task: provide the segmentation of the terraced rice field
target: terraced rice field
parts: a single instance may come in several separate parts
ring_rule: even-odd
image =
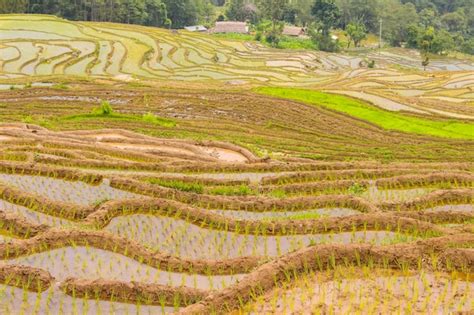
[[[304,159],[292,160],[262,159],[243,147],[223,142],[161,139],[118,129],[82,131],[50,131],[38,126],[18,123],[0,125],[3,159],[0,164],[1,245],[2,305],[4,312],[73,312],[201,313],[205,312],[302,313],[302,308],[322,311],[353,312],[364,308],[365,303],[374,310],[435,312],[471,310],[472,304],[472,254],[473,186],[472,163],[408,162],[313,162]],[[347,298],[354,304],[340,303]],[[373,294],[385,300],[384,305]]]
[[[154,28],[103,23],[75,23],[49,16],[3,15],[0,19],[0,89],[12,87],[11,79],[17,78],[63,76],[115,79],[120,81],[157,80],[219,82],[232,86],[238,85],[249,86],[264,84],[284,86],[309,86],[358,98],[390,111],[405,111],[419,114],[471,120],[474,114],[472,104],[474,97],[473,60],[436,59],[431,62],[427,72],[422,71],[420,55],[416,52],[396,49],[379,52],[370,52],[357,55],[330,54],[310,51],[284,51],[265,48],[255,43],[220,39],[207,35],[196,34],[183,31],[171,31]],[[364,68],[364,60],[374,60],[378,66],[374,69]]]
[[[474,311],[474,146],[472,116],[472,62],[446,59],[435,62],[428,73],[416,70],[418,55],[396,49],[377,55],[377,69],[360,68],[361,56],[330,55],[317,52],[292,52],[271,50],[248,43],[222,40],[205,35],[102,23],[71,23],[50,16],[0,16],[0,280],[0,314],[241,314],[468,313]],[[110,115],[98,114],[96,109],[107,102],[114,108]]]

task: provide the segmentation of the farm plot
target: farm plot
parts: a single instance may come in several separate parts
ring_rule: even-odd
[[[109,23],[75,23],[48,16],[1,15],[0,21],[0,313],[149,314],[251,314],[358,313],[464,313],[472,311],[474,259],[474,168],[472,75],[469,60],[438,60],[426,71],[417,70],[420,57],[409,51],[388,50],[374,56],[376,68],[364,67],[366,57],[308,51],[272,50],[253,43],[226,40],[209,35]]]
[[[423,115],[472,120],[474,113],[469,103],[473,101],[472,60],[442,59],[432,61],[427,72],[420,69],[421,57],[413,51],[390,49],[379,53],[371,52],[355,56],[309,51],[290,51],[271,49],[249,42],[225,40],[211,35],[190,33],[185,31],[172,32],[163,29],[113,24],[71,22],[50,16],[32,15],[6,15],[1,17],[0,58],[0,86],[4,85],[7,89],[16,85],[10,83],[10,79],[38,77],[87,77],[99,80],[104,78],[125,82],[135,82],[142,80],[160,82],[164,79],[175,81],[218,82],[227,85],[242,85],[246,87],[262,84],[277,86],[316,86],[320,90],[327,90],[365,100],[388,111],[404,111]],[[377,65],[372,69],[367,67],[365,60],[373,60]]]
[[[86,313],[103,311],[150,313],[201,313],[205,312],[300,313],[302,308],[325,311],[352,312],[367,306],[374,310],[463,311],[470,309],[473,261],[471,255],[474,239],[471,231],[474,218],[472,163],[344,162],[316,162],[304,159],[289,161],[260,158],[244,147],[224,142],[162,139],[120,129],[106,129],[94,131],[54,131],[28,124],[2,124],[2,156],[0,163],[0,252],[1,298],[4,311],[40,310]]]

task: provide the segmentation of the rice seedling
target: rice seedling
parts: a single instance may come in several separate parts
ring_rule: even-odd
[[[466,100],[471,100],[472,73],[446,71],[429,73],[393,68],[394,60],[410,63],[414,57],[401,52],[367,53],[377,67],[358,67],[358,51],[352,56],[314,52],[274,50],[217,36],[109,23],[72,22],[49,16],[0,15],[2,27],[0,77],[0,304],[1,314],[173,314],[246,314],[461,313],[473,310],[472,251],[474,244],[472,113]],[[464,61],[451,61],[450,65],[459,69],[470,66]]]

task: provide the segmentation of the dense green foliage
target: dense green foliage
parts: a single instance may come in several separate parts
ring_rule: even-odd
[[[474,139],[474,124],[455,121],[438,121],[415,117],[395,112],[390,112],[370,105],[363,101],[344,96],[320,92],[312,90],[285,88],[264,87],[257,89],[257,92],[276,97],[304,102],[316,106],[320,106],[358,118],[381,127],[385,129],[424,135],[458,139]]]
[[[177,28],[201,22],[210,21],[214,9],[209,0],[91,0],[78,0],[74,1],[66,0],[0,0],[0,13],[23,13],[52,14],[72,20],[99,21],[115,22],[137,24],[155,26],[172,26]]]
[[[204,24],[210,26],[217,20],[225,19],[230,20],[247,21],[257,26],[271,20],[271,27],[264,31],[260,36],[277,48],[284,23],[307,27],[315,46],[324,50],[337,50],[340,44],[331,39],[330,32],[334,29],[343,29],[356,46],[365,38],[366,32],[378,34],[382,26],[382,35],[386,43],[395,46],[405,46],[433,53],[441,53],[451,50],[457,50],[474,55],[474,4],[472,0],[292,0],[74,0],[0,0],[0,13],[29,13],[52,14],[72,20],[101,21],[139,24],[154,26],[180,28],[187,25]]]
[[[364,37],[366,31],[378,35],[381,27],[384,42],[394,46],[400,46],[404,45],[434,53],[440,53],[451,50],[459,50],[470,54],[474,54],[474,3],[470,0],[454,0],[450,1],[436,0],[293,0],[281,5],[280,21],[307,27],[317,47],[326,50],[337,50],[338,43],[332,42],[329,35],[332,29],[344,29],[352,42]],[[229,20],[260,20],[268,16],[269,11],[265,9],[265,15],[258,10],[259,6],[252,6],[252,3],[257,4],[262,0],[247,1],[241,0],[227,0],[227,5],[226,15]],[[274,5],[279,5],[276,0],[268,1]],[[246,14],[251,11],[251,18]]]

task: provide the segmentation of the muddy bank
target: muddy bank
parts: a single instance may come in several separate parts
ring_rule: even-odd
[[[365,187],[369,185],[369,181],[365,180],[323,180],[318,182],[298,183],[278,185],[264,185],[259,187],[259,193],[266,193],[270,192],[274,190],[278,190],[283,191],[290,194],[295,193],[301,194],[302,193],[312,193],[330,191],[334,193],[334,191],[346,191],[352,186],[356,184],[360,185]]]
[[[445,184],[460,185],[465,186],[474,185],[474,175],[466,173],[442,172],[440,173],[425,174],[413,175],[404,175],[383,179],[378,179],[375,183],[377,187],[382,188],[390,188],[394,187],[398,188],[411,187],[421,187],[430,185]]]
[[[42,292],[49,288],[55,279],[47,272],[43,270],[35,268],[25,266],[9,265],[0,265],[0,283],[6,284],[20,288],[25,288],[30,291],[37,292]]]
[[[7,231],[12,234],[21,238],[26,238],[33,237],[39,234],[44,232],[49,229],[49,226],[43,225],[34,224],[30,222],[21,216],[5,212],[0,209],[0,228]]]
[[[194,314],[215,313],[222,314],[238,308],[244,303],[249,302],[252,296],[259,296],[270,290],[282,281],[287,281],[299,273],[314,270],[324,270],[340,264],[361,266],[370,263],[375,266],[381,266],[385,268],[401,268],[401,266],[418,269],[420,265],[430,270],[445,270],[460,269],[470,271],[474,270],[474,252],[466,250],[451,248],[457,246],[474,245],[474,234],[460,234],[459,235],[436,238],[404,244],[390,246],[352,245],[341,246],[337,245],[319,245],[306,248],[283,256],[258,268],[238,283],[221,291],[211,294],[202,301],[181,310],[178,314]],[[436,264],[432,264],[434,255],[436,255]]]
[[[94,211],[93,207],[82,206],[70,203],[54,201],[39,195],[26,192],[20,190],[0,183],[0,198],[14,204],[26,207],[42,213],[62,218],[73,220],[77,220],[85,218],[89,214]]]
[[[449,211],[433,211],[433,209],[429,209],[425,211],[395,211],[390,214],[400,217],[410,218],[435,224],[461,224],[470,221],[474,219],[474,211],[468,211],[464,212],[448,210]]]
[[[43,176],[67,180],[70,181],[81,181],[88,184],[96,185],[102,182],[103,177],[100,175],[85,173],[78,171],[74,170],[53,168],[48,166],[38,165],[34,165],[21,163],[5,162],[1,161],[0,164],[0,173],[15,174],[38,176]]]
[[[326,171],[328,170],[316,171],[299,172],[288,174],[278,175],[266,177],[262,179],[262,184],[267,185],[280,185],[294,183],[303,183],[327,180],[353,180],[358,179],[364,181],[364,180],[375,179],[383,177],[392,177],[402,175],[422,174],[431,173],[437,169],[431,168],[427,168],[420,165],[413,164],[402,168],[400,168],[389,165],[380,168],[368,169],[347,169]]]
[[[154,284],[135,282],[124,282],[109,280],[89,280],[70,278],[60,283],[60,288],[67,294],[75,297],[92,299],[91,298],[106,300],[113,300],[117,302],[134,303],[149,305],[185,306],[194,304],[205,298],[209,293],[208,291],[184,287],[173,287]]]
[[[435,191],[423,196],[417,198],[413,200],[400,203],[387,202],[379,203],[378,207],[384,211],[403,211],[418,210],[435,207],[435,206],[451,204],[469,204],[473,202],[474,198],[474,189],[465,188],[467,189],[461,189],[439,190]]]
[[[30,139],[34,139],[41,142],[48,141],[52,141],[58,144],[62,142],[74,142],[78,144],[99,146],[123,152],[126,151],[138,151],[149,155],[153,157],[167,157],[198,162],[208,162],[231,163],[255,163],[264,161],[248,150],[234,144],[215,141],[202,141],[162,139],[144,135],[125,130],[119,129],[86,130],[63,132],[55,132],[44,129],[35,130],[33,133],[28,133],[28,128],[20,128],[15,131],[8,134]]]
[[[411,201],[383,202],[375,204],[362,198],[350,195],[339,195],[307,196],[293,197],[282,199],[263,196],[219,196],[186,192],[174,189],[141,182],[136,180],[115,177],[111,179],[111,186],[115,188],[153,197],[171,199],[196,206],[210,209],[233,210],[240,210],[261,212],[270,211],[293,211],[324,207],[345,207],[364,212],[376,212],[380,209],[387,210],[413,208],[424,206],[428,207],[437,205],[442,203],[446,204],[451,203],[468,203],[472,198],[472,190],[466,189],[439,190],[415,199]]]

